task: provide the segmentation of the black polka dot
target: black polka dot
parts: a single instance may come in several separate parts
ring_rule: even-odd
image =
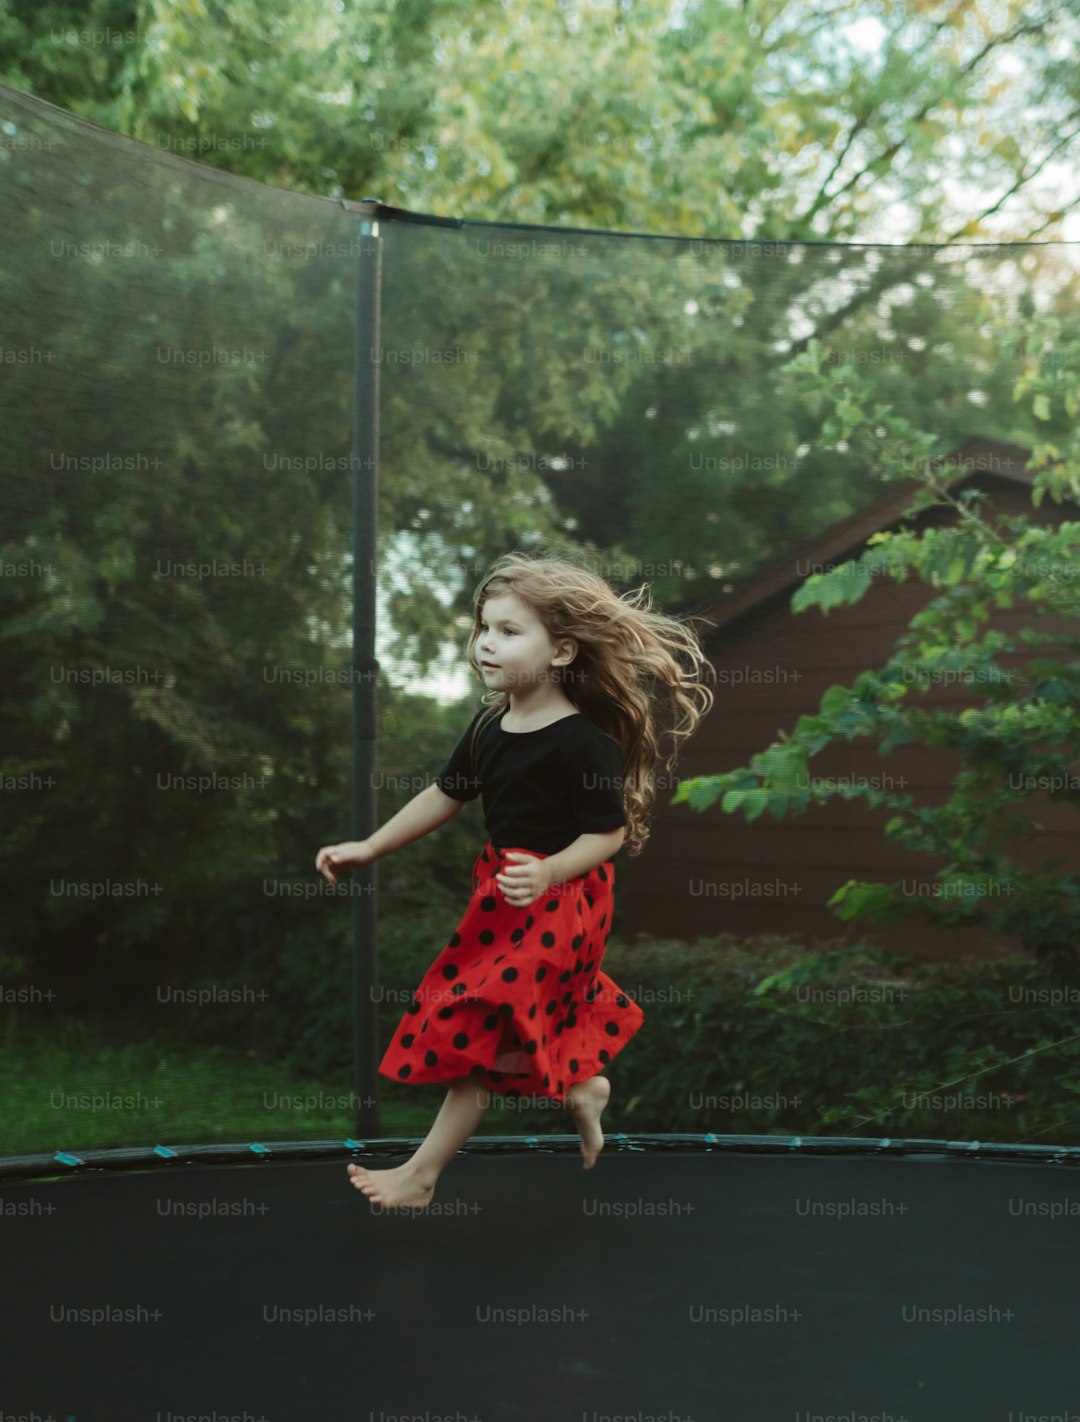
[[[516,980],[518,976],[517,968],[509,967],[502,971],[502,978],[504,981],[511,982]]]
[[[402,1078],[407,1078],[411,1073],[412,1067],[407,1064],[398,1069],[398,1076]]]
[[[615,1036],[619,1034],[619,1026],[614,1022],[609,1022],[605,1024],[605,1030],[608,1035]]]
[[[577,1059],[571,1058],[569,1062],[569,1068],[572,1072],[577,1073],[579,1069],[579,1063]]]
[[[499,1025],[499,1018],[494,1014],[489,1014],[484,1021],[484,1026],[485,1030],[492,1030]]]
[[[531,1020],[535,1015],[537,1011],[537,1006],[534,1002],[529,1009],[528,1016]]]
[[[545,908],[545,912],[553,912],[557,911],[559,905],[558,900],[553,898],[546,903]]]
[[[401,1041],[401,1045],[406,1048],[411,1047],[415,1038],[413,1033],[407,1033],[402,1036]]]
[[[525,1050],[527,1054],[534,1054],[538,1048],[538,1043],[534,1040],[530,1040],[525,1043]]]
[[[410,1014],[415,1014],[420,1012],[421,1008],[420,1004],[414,1000],[409,1006],[407,1010]]]
[[[478,934],[478,940],[486,946],[490,945],[494,940],[495,934],[490,930],[485,929]]]
[[[604,1049],[599,1050],[599,1058],[602,1063],[607,1064],[611,1059],[610,1054]]]
[[[442,970],[443,977],[448,980],[452,980],[458,976],[459,968],[454,964],[445,964]]]
[[[513,1006],[511,1003],[505,1002],[499,1005],[499,1011],[506,1015],[511,1015],[513,1012]]]
[[[453,1015],[453,1009],[447,1006],[439,1009],[437,1016],[441,1019],[446,1019]]]
[[[491,896],[485,896],[481,901],[481,909],[486,912],[494,911],[497,906],[497,900]]]
[[[601,864],[598,868],[598,876],[601,880],[606,882],[608,878],[607,870]]]
[[[546,975],[548,969],[542,965],[537,968],[535,976],[535,980],[540,983]]]
[[[547,1004],[546,1011],[549,1016],[555,1011],[558,1005],[556,1000],[552,1000]]]
[[[556,939],[555,935],[550,932],[546,932],[541,935],[541,942],[544,947],[552,947],[555,945]]]
[[[584,939],[584,934],[579,934],[574,936],[572,943],[572,947],[575,952],[579,949]]]
[[[438,1057],[436,1052],[430,1049],[425,1055],[424,1061],[427,1066],[432,1066],[436,1065],[438,1061]]]
[[[461,942],[461,938],[459,934],[455,932],[451,937],[449,941],[448,946],[452,948],[459,946]]]
[[[469,1041],[467,1034],[460,1032],[453,1037],[453,1046],[459,1050],[464,1048],[468,1045]]]
[[[560,976],[559,981],[563,983],[568,982],[571,976],[572,976],[571,972],[568,970],[563,972]]]
[[[455,983],[451,989],[451,993],[454,995],[461,995],[467,991],[467,984],[463,983]]]
[[[621,1008],[627,1008],[629,1000],[624,994],[619,994],[615,999],[616,1005]]]

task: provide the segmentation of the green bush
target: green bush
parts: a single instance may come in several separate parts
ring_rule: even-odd
[[[920,965],[876,946],[804,948],[783,939],[624,942],[612,935],[603,968],[646,1011],[645,1023],[607,1070],[614,1091],[605,1122],[607,1132],[836,1135],[1080,1144],[1080,1048],[1073,989],[1032,959]],[[354,1130],[354,1112],[333,1101],[295,1109],[266,1100],[291,1093],[345,1097],[353,1086],[348,992],[321,985],[294,998],[290,1051],[269,1044],[191,1042],[175,1012],[159,1028],[137,1017],[86,1022],[9,1005],[4,1022],[9,1091],[0,1154],[79,1147],[207,1141],[338,1138]],[[448,934],[446,912],[431,907],[386,926],[380,936],[379,1050],[381,1055],[413,989]],[[383,1135],[413,1137],[425,1134],[443,1097],[441,1085],[409,1086],[379,1078]],[[536,1135],[571,1132],[572,1121],[560,1107],[498,1097],[480,1127],[481,1134]],[[63,1112],[50,1105],[50,1092],[142,1092],[148,1100],[131,1112]]]
[[[807,951],[779,938],[744,944],[725,936],[692,943],[656,941],[630,946],[611,940],[604,969],[642,1004],[647,1021],[610,1069],[620,1130],[884,1136],[1076,1143],[1080,1137],[1080,1033],[1076,1032],[1075,990],[1033,960],[920,964],[881,948],[860,946]]]

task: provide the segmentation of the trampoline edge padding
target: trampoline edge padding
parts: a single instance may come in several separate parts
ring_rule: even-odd
[[[91,1149],[0,1157],[0,1179],[27,1179],[126,1170],[163,1169],[185,1164],[250,1164],[280,1160],[411,1154],[420,1143],[420,1137],[299,1141],[291,1140]],[[962,1141],[916,1138],[693,1134],[610,1133],[606,1137],[606,1147],[617,1152],[672,1151],[899,1156],[1009,1161],[1080,1166],[1080,1146]],[[576,1133],[535,1136],[475,1136],[458,1153],[466,1155],[577,1151],[581,1143]]]

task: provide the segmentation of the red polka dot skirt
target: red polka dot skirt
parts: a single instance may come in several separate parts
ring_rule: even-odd
[[[644,1022],[644,1011],[601,970],[613,909],[614,867],[611,860],[551,888],[525,907],[508,904],[495,878],[511,845],[497,851],[489,840],[475,860],[472,874],[473,894],[463,918],[420,982],[379,1064],[379,1073],[401,1083],[447,1082],[467,1075],[498,1094],[563,1098],[569,1086],[603,1071]]]

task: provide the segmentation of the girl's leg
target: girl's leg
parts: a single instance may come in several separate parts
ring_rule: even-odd
[[[581,1150],[584,1160],[584,1168],[591,1169],[604,1145],[604,1139],[600,1121],[603,1111],[609,1100],[611,1088],[609,1079],[602,1075],[597,1075],[574,1084],[566,1091],[566,1106],[570,1111],[581,1139]]]
[[[406,1163],[394,1169],[371,1171],[350,1162],[347,1168],[352,1184],[375,1203],[385,1208],[424,1208],[431,1200],[436,1182],[441,1172],[470,1136],[474,1134],[491,1102],[491,1092],[471,1078],[462,1076],[452,1082],[438,1114],[425,1139]]]

